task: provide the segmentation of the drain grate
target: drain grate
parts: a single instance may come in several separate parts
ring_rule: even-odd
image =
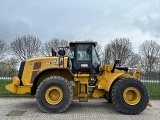
[[[20,116],[24,114],[24,113],[28,111],[24,111],[14,110],[9,113],[5,115],[8,116]]]

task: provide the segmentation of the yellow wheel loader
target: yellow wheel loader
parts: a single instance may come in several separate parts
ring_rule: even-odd
[[[96,46],[96,42],[70,42],[69,47],[60,48],[57,54],[53,49],[52,52],[52,56],[44,57],[29,59],[25,61],[21,62],[18,76],[13,77],[13,80],[11,84],[6,85],[6,89],[13,93],[20,94],[30,94],[36,97],[36,100],[39,107],[43,112],[55,113],[59,113],[63,112],[68,109],[71,104],[73,100],[78,100],[81,102],[85,102],[92,98],[99,98],[103,97],[109,102],[113,103],[118,110],[125,114],[138,114],[146,109],[146,108],[149,103],[149,96],[146,88],[144,84],[140,80],[140,69],[138,68],[132,73],[134,74],[129,74],[128,67],[117,66],[120,60],[116,60],[113,66],[109,65],[105,65],[101,66],[99,58],[95,48]],[[69,49],[69,54],[65,56],[65,49]]]

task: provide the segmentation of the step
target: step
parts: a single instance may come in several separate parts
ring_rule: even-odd
[[[86,93],[80,93],[79,96],[79,102],[88,102],[88,94]]]

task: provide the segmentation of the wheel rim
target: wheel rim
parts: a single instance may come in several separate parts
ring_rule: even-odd
[[[51,86],[53,87],[48,88],[46,92],[45,93],[45,98],[48,103],[53,105],[57,104],[61,101],[63,97],[63,93],[61,89],[60,88],[56,86]]]
[[[129,87],[125,89],[123,93],[123,98],[126,103],[130,105],[136,105],[138,102],[139,104],[139,102],[141,98],[141,97],[140,93],[138,89],[134,87]]]

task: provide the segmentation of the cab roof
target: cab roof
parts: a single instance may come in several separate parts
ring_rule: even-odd
[[[74,42],[70,42],[70,46],[74,44],[90,44],[96,46],[97,44],[97,42],[94,42],[90,41],[92,42],[86,41],[76,41]]]

